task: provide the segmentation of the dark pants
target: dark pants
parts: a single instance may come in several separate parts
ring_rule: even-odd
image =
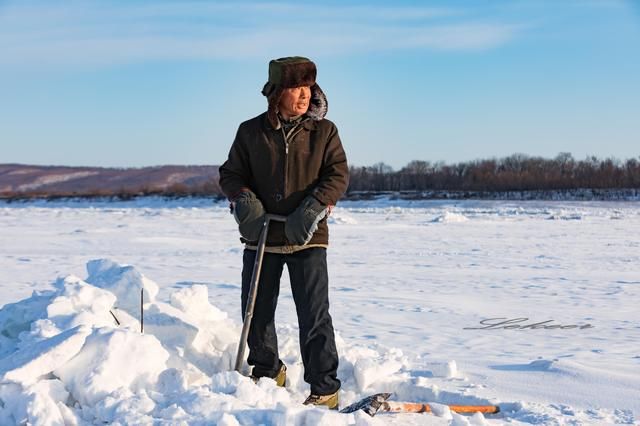
[[[291,254],[264,253],[256,303],[248,340],[249,352],[248,363],[253,366],[253,375],[257,377],[275,377],[281,364],[278,353],[278,347],[274,321],[281,276],[285,263],[289,272],[293,296],[298,317],[300,345],[304,369],[304,380],[311,385],[311,394],[326,395],[336,392],[340,387],[340,382],[337,378],[338,358],[332,321],[329,311],[326,249],[319,247],[305,249]],[[245,249],[243,259],[242,284],[242,312],[244,318],[256,251]]]

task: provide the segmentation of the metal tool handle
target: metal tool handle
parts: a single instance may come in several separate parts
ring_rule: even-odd
[[[266,243],[269,225],[271,221],[286,222],[286,217],[272,214],[266,214],[264,219],[263,228],[261,232],[257,248],[251,280],[246,308],[244,318],[243,327],[238,348],[236,360],[234,369],[239,372],[242,366],[244,359],[244,354],[253,315],[258,290],[258,286]]]

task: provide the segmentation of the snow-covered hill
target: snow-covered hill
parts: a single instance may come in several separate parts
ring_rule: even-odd
[[[13,164],[0,164],[0,195],[4,198],[24,196],[88,196],[129,195],[141,192],[166,191],[171,189],[195,192],[202,189],[206,185],[213,186],[217,185],[218,173],[218,166],[166,166],[135,168],[64,167],[60,166],[44,166]]]

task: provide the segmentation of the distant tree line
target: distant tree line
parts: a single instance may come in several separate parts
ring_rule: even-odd
[[[562,152],[552,159],[516,154],[499,159],[487,159],[451,164],[414,160],[401,169],[396,171],[383,162],[367,167],[351,166],[349,191],[417,191],[440,190],[465,191],[486,191],[566,190],[582,188],[604,189],[631,188],[640,188],[640,157],[622,161],[612,158],[600,159],[592,155],[583,160],[575,160],[571,154]]]
[[[473,192],[482,197],[487,194],[504,192],[591,189],[640,189],[640,157],[622,161],[612,158],[602,159],[592,156],[576,161],[570,153],[561,153],[552,159],[516,154],[498,159],[494,158],[449,164],[438,162],[414,160],[398,171],[383,162],[370,166],[350,166],[350,182],[347,196],[362,193],[409,191],[454,191]],[[120,188],[93,187],[78,191],[58,190],[51,188],[38,188],[17,192],[10,191],[0,192],[0,199],[11,200],[42,198],[46,199],[67,198],[93,198],[97,197],[127,199],[146,196],[160,196],[173,198],[192,197],[205,197],[224,198],[217,179],[211,178],[196,184],[175,183],[168,186],[156,186],[124,183]]]

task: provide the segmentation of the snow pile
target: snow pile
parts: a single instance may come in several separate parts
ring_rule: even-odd
[[[358,224],[357,220],[351,216],[345,213],[341,210],[337,211],[334,210],[330,215],[328,219],[328,223],[333,224]]]
[[[85,281],[75,276],[57,279],[53,290],[36,293],[22,301],[4,306],[0,311],[0,424],[20,424],[77,425],[91,423],[130,424],[193,424],[250,425],[257,424],[326,425],[375,424],[376,419],[363,418],[363,413],[343,414],[300,404],[308,393],[297,343],[297,330],[290,326],[279,327],[282,358],[289,366],[287,388],[277,388],[273,380],[261,380],[257,383],[232,370],[241,327],[210,303],[207,287],[203,285],[184,287],[171,294],[168,303],[157,300],[158,286],[133,267],[102,259],[87,263],[88,277]],[[372,392],[400,390],[404,396],[434,395],[433,385],[420,380],[406,382],[411,363],[400,350],[391,349],[381,353],[371,348],[348,346],[338,336],[337,341],[342,357],[338,374],[343,381],[341,397],[344,407]],[[439,376],[454,377],[457,373],[454,360],[433,371]],[[140,293],[144,299],[144,334],[140,322]]]
[[[610,219],[615,220],[622,220],[625,218],[624,213],[618,210],[615,210],[611,212]]]
[[[113,421],[135,414],[130,420],[139,420],[157,407],[157,399],[168,391],[185,390],[192,385],[211,384],[211,375],[218,371],[230,369],[239,330],[221,311],[209,304],[206,286],[195,286],[179,290],[173,294],[169,304],[155,300],[159,287],[131,266],[117,264],[107,260],[93,260],[86,265],[89,275],[86,281],[74,276],[58,279],[53,291],[36,293],[29,299],[5,306],[0,312],[1,345],[0,374],[0,398],[4,406],[0,410],[0,423],[36,422],[40,420],[62,419],[71,424],[84,420]],[[145,334],[140,333],[140,292],[144,296]]]
[[[437,377],[453,378],[458,377],[459,373],[458,372],[457,365],[455,360],[452,360],[445,363],[434,363],[429,366],[434,376]]]
[[[158,291],[158,285],[145,277],[132,266],[124,266],[118,265],[108,260],[94,260],[87,263],[87,270],[89,274],[87,282],[97,287],[107,290],[111,293],[116,296],[117,305],[115,307],[122,309],[130,313],[135,314],[139,308],[140,304],[140,291],[144,292],[144,300],[153,301],[157,295]]]
[[[363,348],[358,351],[354,350],[346,354],[345,359],[353,364],[353,374],[357,388],[361,392],[372,388],[373,383],[383,382],[399,370],[408,362],[400,350],[392,350],[382,356],[375,351],[367,348]]]
[[[570,213],[561,211],[557,213],[553,213],[546,219],[551,220],[581,220],[583,219],[583,215],[579,213]]]
[[[458,223],[465,222],[469,220],[467,217],[462,214],[445,211],[444,214],[438,216],[431,220],[432,223]]]

